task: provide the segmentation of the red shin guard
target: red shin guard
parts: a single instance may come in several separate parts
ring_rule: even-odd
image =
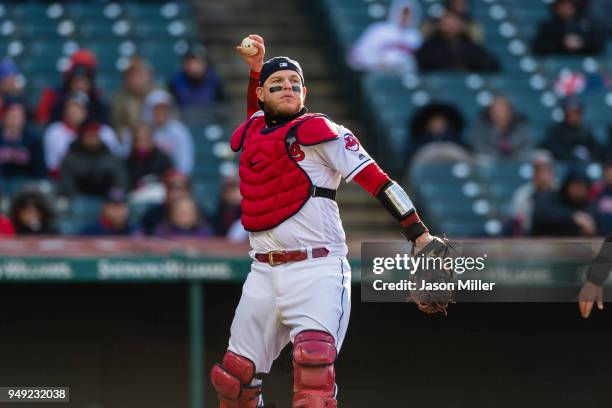
[[[293,408],[335,408],[337,404],[334,397],[335,385],[335,371],[333,365],[337,355],[334,338],[330,334],[319,331],[305,331],[300,333],[295,337],[293,355],[294,363],[294,387]]]
[[[213,386],[217,392],[221,403],[219,408],[257,408],[262,389],[260,385],[254,386],[249,385],[254,378],[255,370],[255,365],[251,360],[227,350],[223,360],[222,364],[216,364],[211,371],[211,379]]]

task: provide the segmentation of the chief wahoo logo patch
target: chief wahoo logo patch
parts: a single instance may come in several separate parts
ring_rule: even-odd
[[[345,144],[345,148],[352,151],[358,151],[360,147],[360,145],[356,137],[349,133],[348,133],[344,135]]]

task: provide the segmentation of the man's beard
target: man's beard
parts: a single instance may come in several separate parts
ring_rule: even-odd
[[[299,112],[300,112],[303,107],[303,105],[296,108],[288,107],[282,107],[276,109],[268,105],[264,105],[264,112],[271,117],[280,119],[281,118],[290,116],[294,115]]]
[[[281,124],[286,123],[302,115],[308,111],[302,104],[299,110],[291,109],[271,109],[267,106],[263,104],[260,104],[265,114],[265,119],[267,126],[275,126]]]

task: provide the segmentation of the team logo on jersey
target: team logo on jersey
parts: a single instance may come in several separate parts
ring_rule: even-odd
[[[295,137],[291,137],[286,140],[286,142],[288,146],[288,152],[290,156],[293,160],[297,162],[302,161],[305,157],[305,153],[302,151],[300,146]]]
[[[352,151],[358,151],[360,147],[360,145],[356,137],[349,133],[348,133],[344,135],[345,144],[345,148]]]

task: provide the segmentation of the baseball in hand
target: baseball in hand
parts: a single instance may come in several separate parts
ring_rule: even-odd
[[[259,50],[255,45],[255,41],[248,37],[246,37],[242,40],[241,45],[241,51],[244,55],[248,56],[252,56],[256,55],[259,51]]]

